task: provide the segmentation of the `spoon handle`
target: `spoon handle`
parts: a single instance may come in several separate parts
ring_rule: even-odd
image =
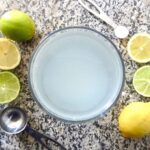
[[[81,5],[87,10],[94,15],[104,21],[111,26],[111,27],[116,28],[117,26],[111,18],[105,13],[103,11],[93,0],[78,0]],[[91,8],[95,7],[94,8],[94,9]]]
[[[48,146],[52,144],[47,145],[46,142],[47,140],[48,142],[48,140],[52,142],[59,147],[60,147],[60,150],[66,150],[66,148],[58,142],[52,138],[49,137],[43,134],[42,134],[39,132],[35,130],[28,126],[27,126],[25,130],[27,132],[40,143],[41,143],[43,147],[47,148],[49,150],[54,150],[50,147],[52,146]]]

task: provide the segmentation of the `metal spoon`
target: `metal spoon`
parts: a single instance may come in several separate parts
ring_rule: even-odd
[[[0,115],[0,125],[1,127],[6,133],[11,134],[16,134],[22,132],[24,130],[28,133],[33,137],[46,148],[49,150],[52,150],[52,146],[56,146],[62,150],[66,150],[66,148],[55,140],[43,134],[42,134],[28,126],[27,123],[27,116],[25,112],[20,108],[16,107],[8,107],[2,111]],[[54,144],[50,146],[49,147],[46,143],[46,141],[49,141]]]
[[[114,28],[114,30],[116,37],[120,38],[123,39],[121,38],[125,38],[129,35],[129,31],[125,26],[119,25],[118,25],[111,19],[110,18],[108,15],[103,12],[103,10],[101,10],[101,9],[94,1],[90,0],[78,0],[81,5],[87,10],[98,18],[99,18],[108,24],[113,28]]]

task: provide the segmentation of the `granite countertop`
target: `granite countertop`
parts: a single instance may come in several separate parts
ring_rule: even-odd
[[[132,85],[132,78],[135,71],[140,65],[134,62],[130,59],[124,46],[126,45],[126,40],[121,41],[115,37],[111,28],[100,20],[94,17],[80,6],[77,0],[6,0],[0,0],[0,15],[6,11],[12,9],[19,9],[26,12],[34,18],[37,31],[33,41],[19,44],[22,50],[22,61],[18,68],[13,71],[20,78],[21,84],[21,91],[17,100],[8,105],[15,105],[25,109],[29,117],[29,121],[31,126],[39,131],[48,135],[56,139],[63,144],[70,150],[150,150],[150,136],[144,137],[146,138],[136,140],[126,139],[119,134],[117,121],[118,115],[123,106],[133,101],[149,101],[149,98],[144,98],[135,92]],[[66,124],[51,117],[44,112],[36,103],[32,98],[28,87],[27,78],[29,59],[33,50],[44,36],[48,33],[60,28],[71,26],[88,26],[97,30],[104,34],[113,41],[121,53],[124,60],[126,77],[124,89],[116,105],[106,114],[104,118],[94,121],[82,124]],[[98,4],[116,22],[127,26],[130,31],[130,35],[142,31],[146,32],[150,31],[150,5],[144,5],[142,0],[104,0],[95,0]],[[21,133],[17,135],[6,135],[0,128],[0,150],[43,150],[43,148],[33,139],[25,133]],[[2,105],[1,108],[7,107],[6,105]]]

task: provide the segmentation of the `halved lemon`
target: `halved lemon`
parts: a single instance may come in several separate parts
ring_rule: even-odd
[[[138,33],[136,34],[132,37],[131,38],[128,43],[127,48],[129,55],[131,58],[132,59],[137,62],[141,63],[145,63],[150,61],[150,34],[146,33]]]
[[[4,70],[8,70],[16,68],[19,64],[21,59],[21,55],[19,49],[16,45],[15,42],[12,41],[8,39],[4,38],[0,38],[0,69]]]

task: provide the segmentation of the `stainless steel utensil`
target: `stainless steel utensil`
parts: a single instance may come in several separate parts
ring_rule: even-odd
[[[0,115],[0,125],[1,127],[6,133],[11,134],[16,134],[22,132],[24,130],[28,133],[40,143],[41,143],[43,147],[47,148],[48,150],[52,150],[52,148],[55,144],[61,150],[66,150],[66,148],[58,142],[55,140],[43,134],[42,134],[28,126],[27,123],[27,116],[25,112],[20,108],[16,107],[8,107],[2,111]],[[46,144],[46,141],[51,142],[50,145],[50,146]],[[51,145],[52,144],[54,145]]]
[[[98,18],[99,18],[108,24],[113,28],[114,28],[114,30],[116,37],[120,38],[123,39],[121,38],[126,38],[128,36],[129,32],[129,31],[126,27],[121,25],[117,25],[108,15],[104,13],[102,9],[92,0],[78,0],[81,5],[87,10]]]

